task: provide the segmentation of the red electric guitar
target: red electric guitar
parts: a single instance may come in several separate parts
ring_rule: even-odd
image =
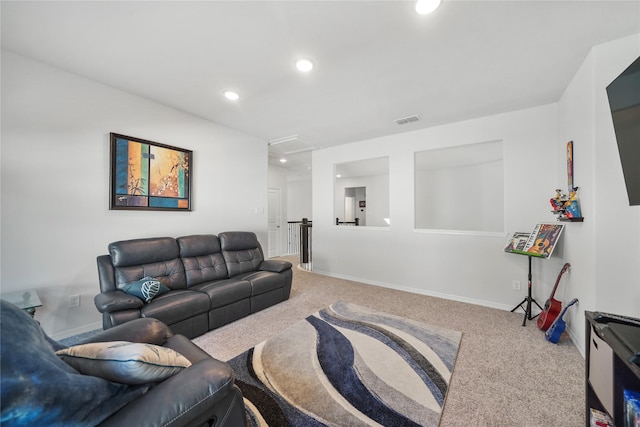
[[[559,274],[549,299],[545,303],[544,308],[537,318],[537,325],[540,330],[545,331],[551,326],[558,316],[562,307],[561,301],[555,299],[554,296],[563,274],[571,267],[570,263],[565,263]]]

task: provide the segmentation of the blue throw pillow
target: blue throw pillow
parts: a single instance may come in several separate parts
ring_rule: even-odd
[[[16,426],[91,426],[99,424],[126,404],[147,391],[149,386],[130,386],[114,383],[97,377],[80,374],[57,356],[53,351],[64,347],[49,338],[32,318],[14,305],[3,300],[0,304],[0,353],[1,376],[0,399],[2,403],[0,415],[0,423],[3,427]]]
[[[152,277],[145,277],[137,281],[128,283],[126,283],[119,288],[126,293],[138,297],[147,303],[151,302],[153,298],[164,293],[169,292],[169,289],[157,279]]]

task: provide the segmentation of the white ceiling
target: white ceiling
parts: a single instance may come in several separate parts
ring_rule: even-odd
[[[468,1],[446,0],[433,15],[421,16],[414,13],[411,1],[89,1],[1,1],[2,47],[103,83],[241,131],[268,141],[292,137],[300,145],[273,144],[274,160],[285,151],[331,146],[544,104],[557,101],[593,45],[640,32],[640,0],[500,1]],[[293,173],[309,171],[309,150],[293,155],[287,164]],[[318,67],[309,74],[301,74],[292,66],[295,56],[312,56]],[[234,103],[221,96],[224,89],[235,89],[242,98]],[[417,114],[421,120],[401,126],[393,120]]]

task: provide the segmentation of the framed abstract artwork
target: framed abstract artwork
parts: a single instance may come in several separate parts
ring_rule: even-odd
[[[133,137],[111,133],[110,138],[110,210],[153,210],[176,211],[191,211],[192,151],[166,145]]]

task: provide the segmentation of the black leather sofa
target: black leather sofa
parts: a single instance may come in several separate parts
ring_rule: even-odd
[[[246,426],[246,416],[242,393],[235,383],[234,372],[228,364],[213,358],[182,335],[174,335],[169,327],[155,319],[138,319],[102,332],[75,344],[102,343],[110,345],[123,341],[172,349],[188,359],[191,365],[158,382],[135,385],[113,382],[97,374],[100,368],[94,368],[97,376],[81,373],[61,359],[55,352],[64,351],[66,346],[49,338],[32,318],[14,305],[2,300],[0,304],[0,332],[2,356],[1,371],[1,425],[14,426],[117,426],[156,427],[203,426],[232,427]],[[96,366],[105,361],[91,360]]]
[[[101,291],[93,300],[103,317],[103,330],[135,319],[149,317],[158,319],[166,324],[176,333],[192,338],[285,300],[289,298],[292,279],[292,264],[284,260],[264,259],[263,250],[254,232],[233,231],[212,235],[193,235],[176,238],[166,237],[138,239],[114,242],[108,245],[109,254],[96,257]],[[120,290],[126,285],[138,281],[146,277],[156,278],[170,291],[156,296],[149,302]]]

